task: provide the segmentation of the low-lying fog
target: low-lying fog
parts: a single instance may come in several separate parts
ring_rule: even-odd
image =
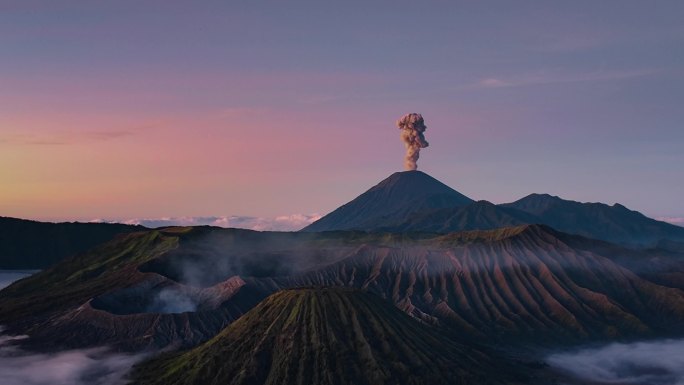
[[[0,290],[8,286],[13,282],[18,280],[29,276],[39,271],[40,270],[0,270]]]
[[[550,366],[567,373],[579,380],[596,384],[666,385],[684,385],[684,340],[661,340],[631,343],[613,343],[600,347],[595,347],[553,354],[547,357],[547,362]]]
[[[552,354],[547,357],[546,362],[552,367],[576,379],[572,384],[583,384],[684,385],[684,339],[622,343],[613,343],[602,346],[571,350]],[[105,348],[73,350],[47,354],[26,352],[12,345],[13,340],[24,338],[3,336],[0,328],[0,382],[9,385],[35,385],[100,384],[111,385],[124,383],[126,374],[134,364],[140,361],[144,356],[108,352]],[[177,312],[194,310],[194,305],[183,298],[179,299],[171,292],[164,292],[154,304],[156,311]],[[0,270],[0,290],[13,282],[36,273],[36,270]]]
[[[127,382],[125,377],[133,365],[142,359],[143,355],[133,355],[109,352],[106,348],[71,350],[54,353],[40,353],[28,352],[12,344],[28,337],[24,336],[8,336],[2,334],[3,329],[0,325],[0,382],[4,385],[88,385],[92,384],[111,385],[123,384]],[[7,287],[13,282],[38,272],[38,270],[0,270],[0,289]]]
[[[118,385],[127,383],[126,376],[134,364],[146,357],[141,354],[126,354],[109,352],[106,348],[96,348],[64,351],[55,353],[34,353],[25,351],[11,344],[16,341],[27,338],[26,336],[12,336],[0,335],[0,383],[5,385]]]

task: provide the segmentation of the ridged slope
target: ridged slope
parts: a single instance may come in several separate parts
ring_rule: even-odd
[[[629,250],[603,242],[557,232],[545,226],[529,225],[485,231],[470,231],[443,235],[346,232],[306,233],[262,233],[244,230],[205,228],[170,229],[130,235],[82,257],[69,260],[0,291],[0,323],[14,334],[29,334],[40,349],[54,345],[73,346],[112,345],[119,349],[137,350],[142,347],[191,346],[206,340],[275,291],[294,287],[317,286],[365,288],[417,318],[477,336],[490,343],[564,343],[621,337],[676,336],[684,329],[684,261],[677,255]],[[184,310],[159,313],[149,307],[165,288],[177,288],[195,300],[196,311]],[[194,283],[182,274],[184,269],[198,273],[192,276],[201,280]]]
[[[529,225],[491,231],[476,231],[451,234],[433,239],[430,244],[399,247],[363,246],[348,258],[322,269],[291,277],[274,279],[280,287],[303,285],[342,285],[367,289],[389,300],[407,312],[425,320],[437,320],[495,341],[533,340],[543,336],[546,341],[566,342],[587,339],[661,334],[684,326],[684,291],[653,283],[606,257],[588,250],[574,249],[559,238],[554,230],[544,226]],[[674,267],[682,270],[681,262]]]
[[[465,346],[416,321],[376,296],[357,290],[312,288],[282,291],[272,295],[205,344],[181,354],[155,360],[137,367],[137,377],[134,383],[146,385],[167,384],[224,384],[229,385],[264,384],[272,385],[279,384],[339,385],[347,384],[515,384],[513,365],[501,359],[495,359],[478,349]]]

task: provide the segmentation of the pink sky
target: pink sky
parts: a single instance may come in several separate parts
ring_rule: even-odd
[[[197,5],[177,1],[63,2],[9,0],[0,7],[0,215],[48,220],[74,220],[246,215],[260,217],[329,212],[401,168],[404,150],[393,122],[403,114],[417,111],[425,116],[430,147],[422,152],[418,167],[474,199],[508,202],[537,191],[580,201],[618,202],[652,216],[684,217],[683,130],[684,75],[677,52],[684,42],[680,1],[665,1],[658,8],[636,2],[579,2],[541,5],[535,2],[453,3],[374,2],[324,5],[318,2],[217,3]]]

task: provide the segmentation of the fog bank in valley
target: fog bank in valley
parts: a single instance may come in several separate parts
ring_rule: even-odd
[[[590,348],[553,354],[547,357],[547,363],[553,367],[565,372],[580,380],[589,381],[598,384],[666,385],[684,385],[684,340],[662,340],[626,344],[622,343],[614,343],[601,347]]]
[[[0,383],[5,385],[118,385],[127,383],[126,376],[132,366],[144,358],[143,354],[135,354],[113,353],[104,348],[98,348],[70,350],[53,353],[41,353],[29,352],[17,347],[14,343],[27,338],[27,336],[14,336],[0,335]]]

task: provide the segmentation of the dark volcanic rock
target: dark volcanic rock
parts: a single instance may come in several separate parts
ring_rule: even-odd
[[[358,197],[303,229],[310,232],[338,230],[374,230],[392,223],[399,223],[404,221],[410,216],[415,213],[427,210],[456,207],[471,204],[473,200],[461,194],[430,176],[420,171],[407,171],[395,173]]]

